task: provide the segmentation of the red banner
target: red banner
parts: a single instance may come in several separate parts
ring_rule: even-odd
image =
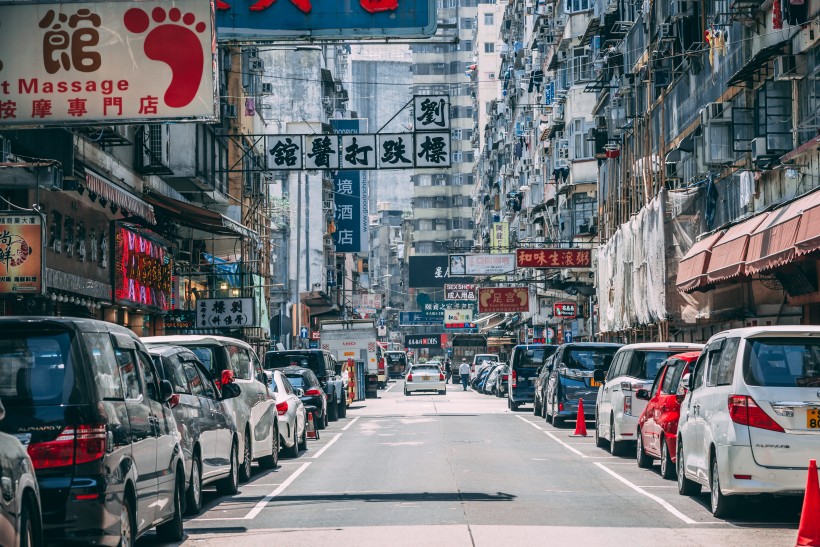
[[[517,249],[517,266],[525,268],[540,268],[544,269],[553,268],[591,268],[591,249],[557,249],[549,248],[547,249]]]
[[[479,288],[479,313],[492,312],[524,312],[529,311],[529,291],[527,287],[511,287],[507,288]]]

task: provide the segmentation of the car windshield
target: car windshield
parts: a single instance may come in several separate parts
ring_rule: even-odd
[[[438,366],[432,365],[433,366],[427,365],[414,366],[411,372],[416,373],[439,373],[440,371]]]
[[[193,346],[187,345],[186,347],[194,353],[198,359],[211,373],[214,377],[218,377],[222,370],[219,360],[216,353],[218,347],[216,346],[205,345],[201,346]]]
[[[304,378],[300,375],[286,375],[291,384],[295,388],[300,388],[304,387],[305,383]]]
[[[800,338],[764,338],[750,340],[747,357],[744,361],[744,378],[747,384],[758,386],[783,387],[820,387],[820,340]]]
[[[596,369],[607,371],[618,348],[614,347],[611,348],[574,348],[570,350],[568,357],[565,361],[565,366],[571,369],[592,371]]]
[[[386,352],[386,358],[389,363],[393,364],[406,362],[406,358],[403,353],[395,352]]]
[[[633,375],[637,378],[650,381],[654,381],[662,366],[666,359],[680,351],[656,351],[636,351],[633,364],[630,368],[630,372],[635,371]]]
[[[74,376],[70,349],[74,336],[67,332],[59,332],[28,334],[20,332],[7,331],[0,334],[0,397],[6,406],[41,406],[74,403],[78,402],[74,384]]]

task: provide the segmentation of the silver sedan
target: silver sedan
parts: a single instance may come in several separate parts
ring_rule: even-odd
[[[271,377],[271,388],[274,393],[277,411],[279,415],[280,447],[285,456],[293,458],[298,457],[299,451],[307,449],[306,436],[306,413],[304,405],[299,396],[302,389],[293,388],[288,379],[280,370],[266,371]]]
[[[446,381],[445,376],[440,367],[434,363],[426,363],[424,364],[418,364],[411,367],[405,378],[404,394],[407,396],[414,392],[423,391],[434,391],[440,394],[446,394]]]

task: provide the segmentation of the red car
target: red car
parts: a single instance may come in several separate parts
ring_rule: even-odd
[[[639,419],[637,437],[637,461],[640,468],[650,467],[655,459],[661,459],[661,476],[666,479],[675,479],[676,437],[681,403],[685,393],[681,383],[683,376],[689,372],[690,366],[700,357],[700,352],[688,352],[669,357],[660,370],[651,389],[639,389],[635,397],[648,401],[647,405]]]

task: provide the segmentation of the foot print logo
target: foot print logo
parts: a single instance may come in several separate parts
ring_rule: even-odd
[[[185,107],[193,101],[199,88],[204,68],[204,59],[203,46],[197,33],[202,34],[208,26],[203,22],[196,23],[196,16],[191,13],[182,14],[178,8],[172,8],[166,13],[165,8],[157,7],[151,11],[151,17],[141,8],[132,8],[125,13],[123,19],[126,29],[135,34],[141,34],[151,26],[151,19],[157,25],[145,36],[144,52],[149,59],[162,62],[168,65],[172,73],[171,82],[164,96],[164,101],[169,107],[178,108]]]

